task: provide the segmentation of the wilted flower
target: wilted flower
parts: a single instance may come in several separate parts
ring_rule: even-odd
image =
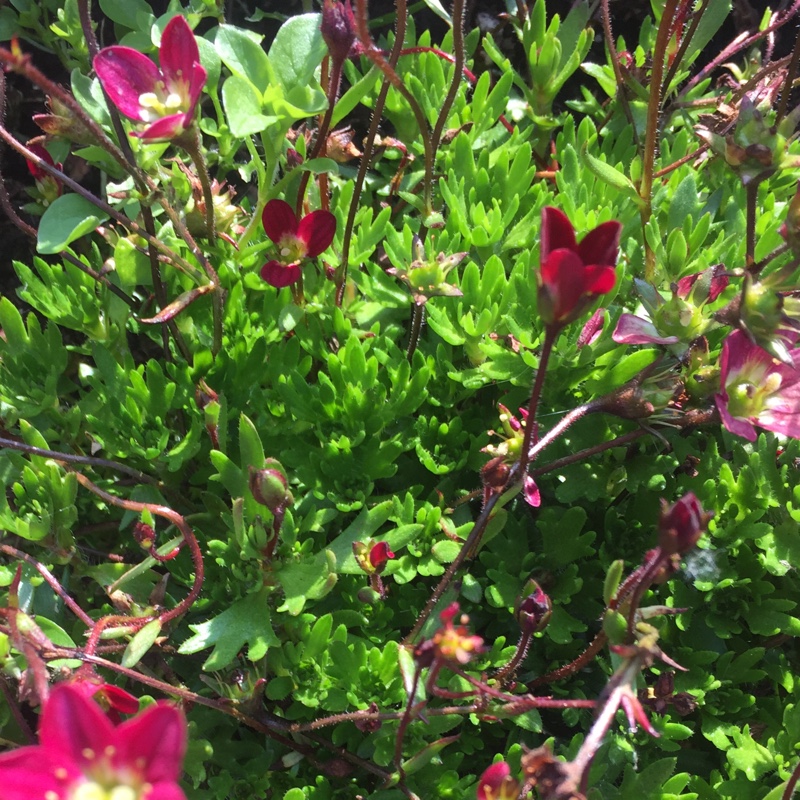
[[[596,297],[612,290],[615,283],[615,271],[621,226],[617,221],[606,222],[589,232],[578,245],[573,226],[563,212],[553,207],[545,207],[542,212],[540,268],[538,276],[538,303],[540,316],[547,327],[557,330],[577,319]]]
[[[462,290],[446,281],[447,275],[452,269],[460,264],[467,255],[466,251],[448,255],[442,253],[438,254],[435,259],[426,259],[423,242],[415,235],[413,244],[414,258],[408,269],[397,267],[391,267],[385,270],[388,274],[396,276],[410,288],[416,306],[423,306],[432,296],[462,296]]]
[[[481,450],[495,457],[487,463],[482,471],[485,491],[504,488],[507,475],[507,468],[520,460],[525,434],[525,429],[528,413],[523,407],[519,409],[521,420],[514,416],[506,406],[498,402],[502,432],[489,431],[490,434],[501,437],[503,441],[497,445],[488,445]],[[523,479],[523,492],[526,502],[533,507],[539,507],[541,500],[539,489],[533,478],[526,472]],[[505,466],[505,475],[501,475],[498,471]]]
[[[300,263],[303,259],[316,257],[329,247],[333,240],[336,227],[336,218],[330,211],[316,210],[298,220],[292,207],[283,200],[273,199],[266,204],[262,214],[262,222],[268,237],[279,247],[280,259],[270,261],[261,268],[261,277],[273,287],[280,288],[296,283],[301,275]]]
[[[27,160],[26,164],[30,173],[34,179],[42,204],[47,206],[61,195],[63,187],[60,180],[43,169],[33,161]],[[39,142],[29,142],[27,146],[32,153],[49,165],[61,169],[61,164],[56,164],[47,149]]]
[[[519,782],[511,776],[509,765],[504,761],[500,761],[493,764],[484,771],[479,780],[477,790],[477,800],[516,800],[520,790]]]
[[[667,300],[652,286],[636,278],[635,284],[652,321],[629,313],[622,314],[612,335],[613,341],[622,344],[654,344],[669,345],[692,342],[709,328],[710,320],[703,312],[704,304],[715,301],[730,282],[721,265],[716,265],[701,272],[686,276],[672,286],[672,297]]]
[[[150,707],[141,714],[117,726],[110,721],[97,704],[75,685],[61,684],[54,688],[43,710],[39,726],[40,745],[22,747],[0,755],[0,783],[3,800],[94,800],[98,798],[124,798],[128,800],[186,800],[177,782],[186,748],[186,723],[180,711],[172,705],[160,703]]]
[[[750,441],[756,440],[755,425],[794,438],[800,438],[800,348],[790,350],[788,354],[793,365],[781,364],[740,331],[734,331],[724,340],[721,357],[721,391],[714,397],[724,425],[729,431]]]
[[[465,665],[477,654],[481,653],[484,648],[483,639],[479,636],[470,634],[467,624],[469,620],[466,615],[461,615],[458,626],[452,623],[459,612],[460,607],[457,602],[453,602],[439,614],[443,624],[435,633],[432,638],[421,643],[415,651],[415,656],[422,666],[429,666],[437,662],[446,664]]]
[[[207,76],[206,70],[200,64],[198,47],[191,29],[182,15],[172,18],[163,31],[159,53],[160,69],[147,57],[133,48],[117,45],[103,48],[94,59],[93,66],[108,97],[126,117],[148,125],[143,131],[130,134],[148,141],[168,141],[180,136],[192,125],[197,104]]]

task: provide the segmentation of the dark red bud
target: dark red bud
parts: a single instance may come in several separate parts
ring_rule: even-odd
[[[549,597],[532,578],[525,585],[522,596],[518,599],[515,616],[523,632],[530,634],[542,631],[548,625],[552,612],[552,603]]]
[[[322,11],[321,32],[328,49],[331,59],[335,62],[343,62],[347,59],[356,40],[356,24],[350,1],[340,2],[336,0],[324,0]]]
[[[704,511],[694,493],[690,492],[670,507],[666,502],[662,500],[662,509],[659,524],[659,545],[663,554],[669,555],[677,553],[684,554],[694,547],[704,531],[713,515]]]
[[[133,537],[143,550],[148,550],[152,548],[156,539],[156,535],[154,529],[149,525],[138,520],[133,527]]]

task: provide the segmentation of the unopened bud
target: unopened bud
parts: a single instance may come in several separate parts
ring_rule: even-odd
[[[552,612],[552,603],[550,598],[541,588],[535,580],[531,579],[524,586],[522,595],[518,599],[515,611],[515,615],[522,631],[529,634],[541,632],[548,625]]]
[[[322,37],[326,44],[331,58],[335,62],[344,62],[349,56],[356,41],[356,24],[350,1],[340,2],[336,0],[324,0],[322,11],[321,31]]]
[[[266,459],[264,469],[256,469],[251,466],[249,468],[249,487],[252,495],[257,502],[265,506],[274,514],[284,511],[293,501],[292,495],[288,488],[288,480],[279,463],[274,459]]]
[[[156,535],[154,529],[149,525],[138,520],[133,527],[132,535],[141,548],[145,550],[150,550],[156,542]]]
[[[704,511],[694,493],[690,492],[671,506],[662,500],[662,509],[659,524],[659,545],[663,554],[668,555],[677,553],[684,554],[694,547],[704,531],[713,515]]]

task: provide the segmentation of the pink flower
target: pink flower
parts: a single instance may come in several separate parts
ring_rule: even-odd
[[[735,331],[724,340],[721,357],[721,391],[714,397],[724,425],[729,431],[750,441],[757,439],[754,425],[794,438],[800,438],[800,347],[787,351],[792,365],[780,363],[740,331]]]
[[[113,46],[102,49],[94,59],[93,66],[106,93],[122,114],[137,122],[148,124],[143,131],[130,134],[148,141],[168,141],[181,135],[192,125],[197,104],[207,76],[206,70],[200,65],[198,47],[191,29],[182,15],[172,18],[163,31],[159,53],[160,69],[146,56],[130,47]]]
[[[504,761],[500,761],[493,764],[484,771],[479,780],[477,790],[477,800],[517,800],[520,788],[518,782],[511,776],[509,765]]]
[[[538,279],[538,305],[541,318],[548,327],[557,329],[577,319],[597,296],[610,292],[615,284],[615,267],[622,224],[616,221],[610,221],[602,224],[591,231],[581,240],[580,244],[576,243],[575,230],[564,213],[553,207],[544,207],[542,214],[540,268]]]
[[[298,281],[301,275],[300,263],[303,259],[316,257],[329,247],[333,240],[336,227],[336,217],[329,211],[317,210],[298,220],[291,206],[283,200],[275,199],[267,203],[262,214],[262,222],[268,237],[279,247],[280,259],[270,261],[261,268],[261,277],[273,287],[280,288],[291,285]]]
[[[41,716],[39,727],[40,745],[25,747],[0,755],[0,794],[4,800],[74,800],[78,798],[121,797],[143,800],[187,800],[177,783],[186,747],[186,722],[180,711],[172,705],[161,703],[152,706],[138,716],[115,727],[96,703],[79,688],[69,684],[60,684],[54,688]]]

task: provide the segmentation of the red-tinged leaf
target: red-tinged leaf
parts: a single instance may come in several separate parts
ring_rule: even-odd
[[[210,283],[195,288],[183,293],[175,300],[166,306],[157,314],[153,317],[145,319],[140,319],[139,321],[146,324],[160,324],[172,320],[193,302],[198,298],[215,290],[215,285]]]

